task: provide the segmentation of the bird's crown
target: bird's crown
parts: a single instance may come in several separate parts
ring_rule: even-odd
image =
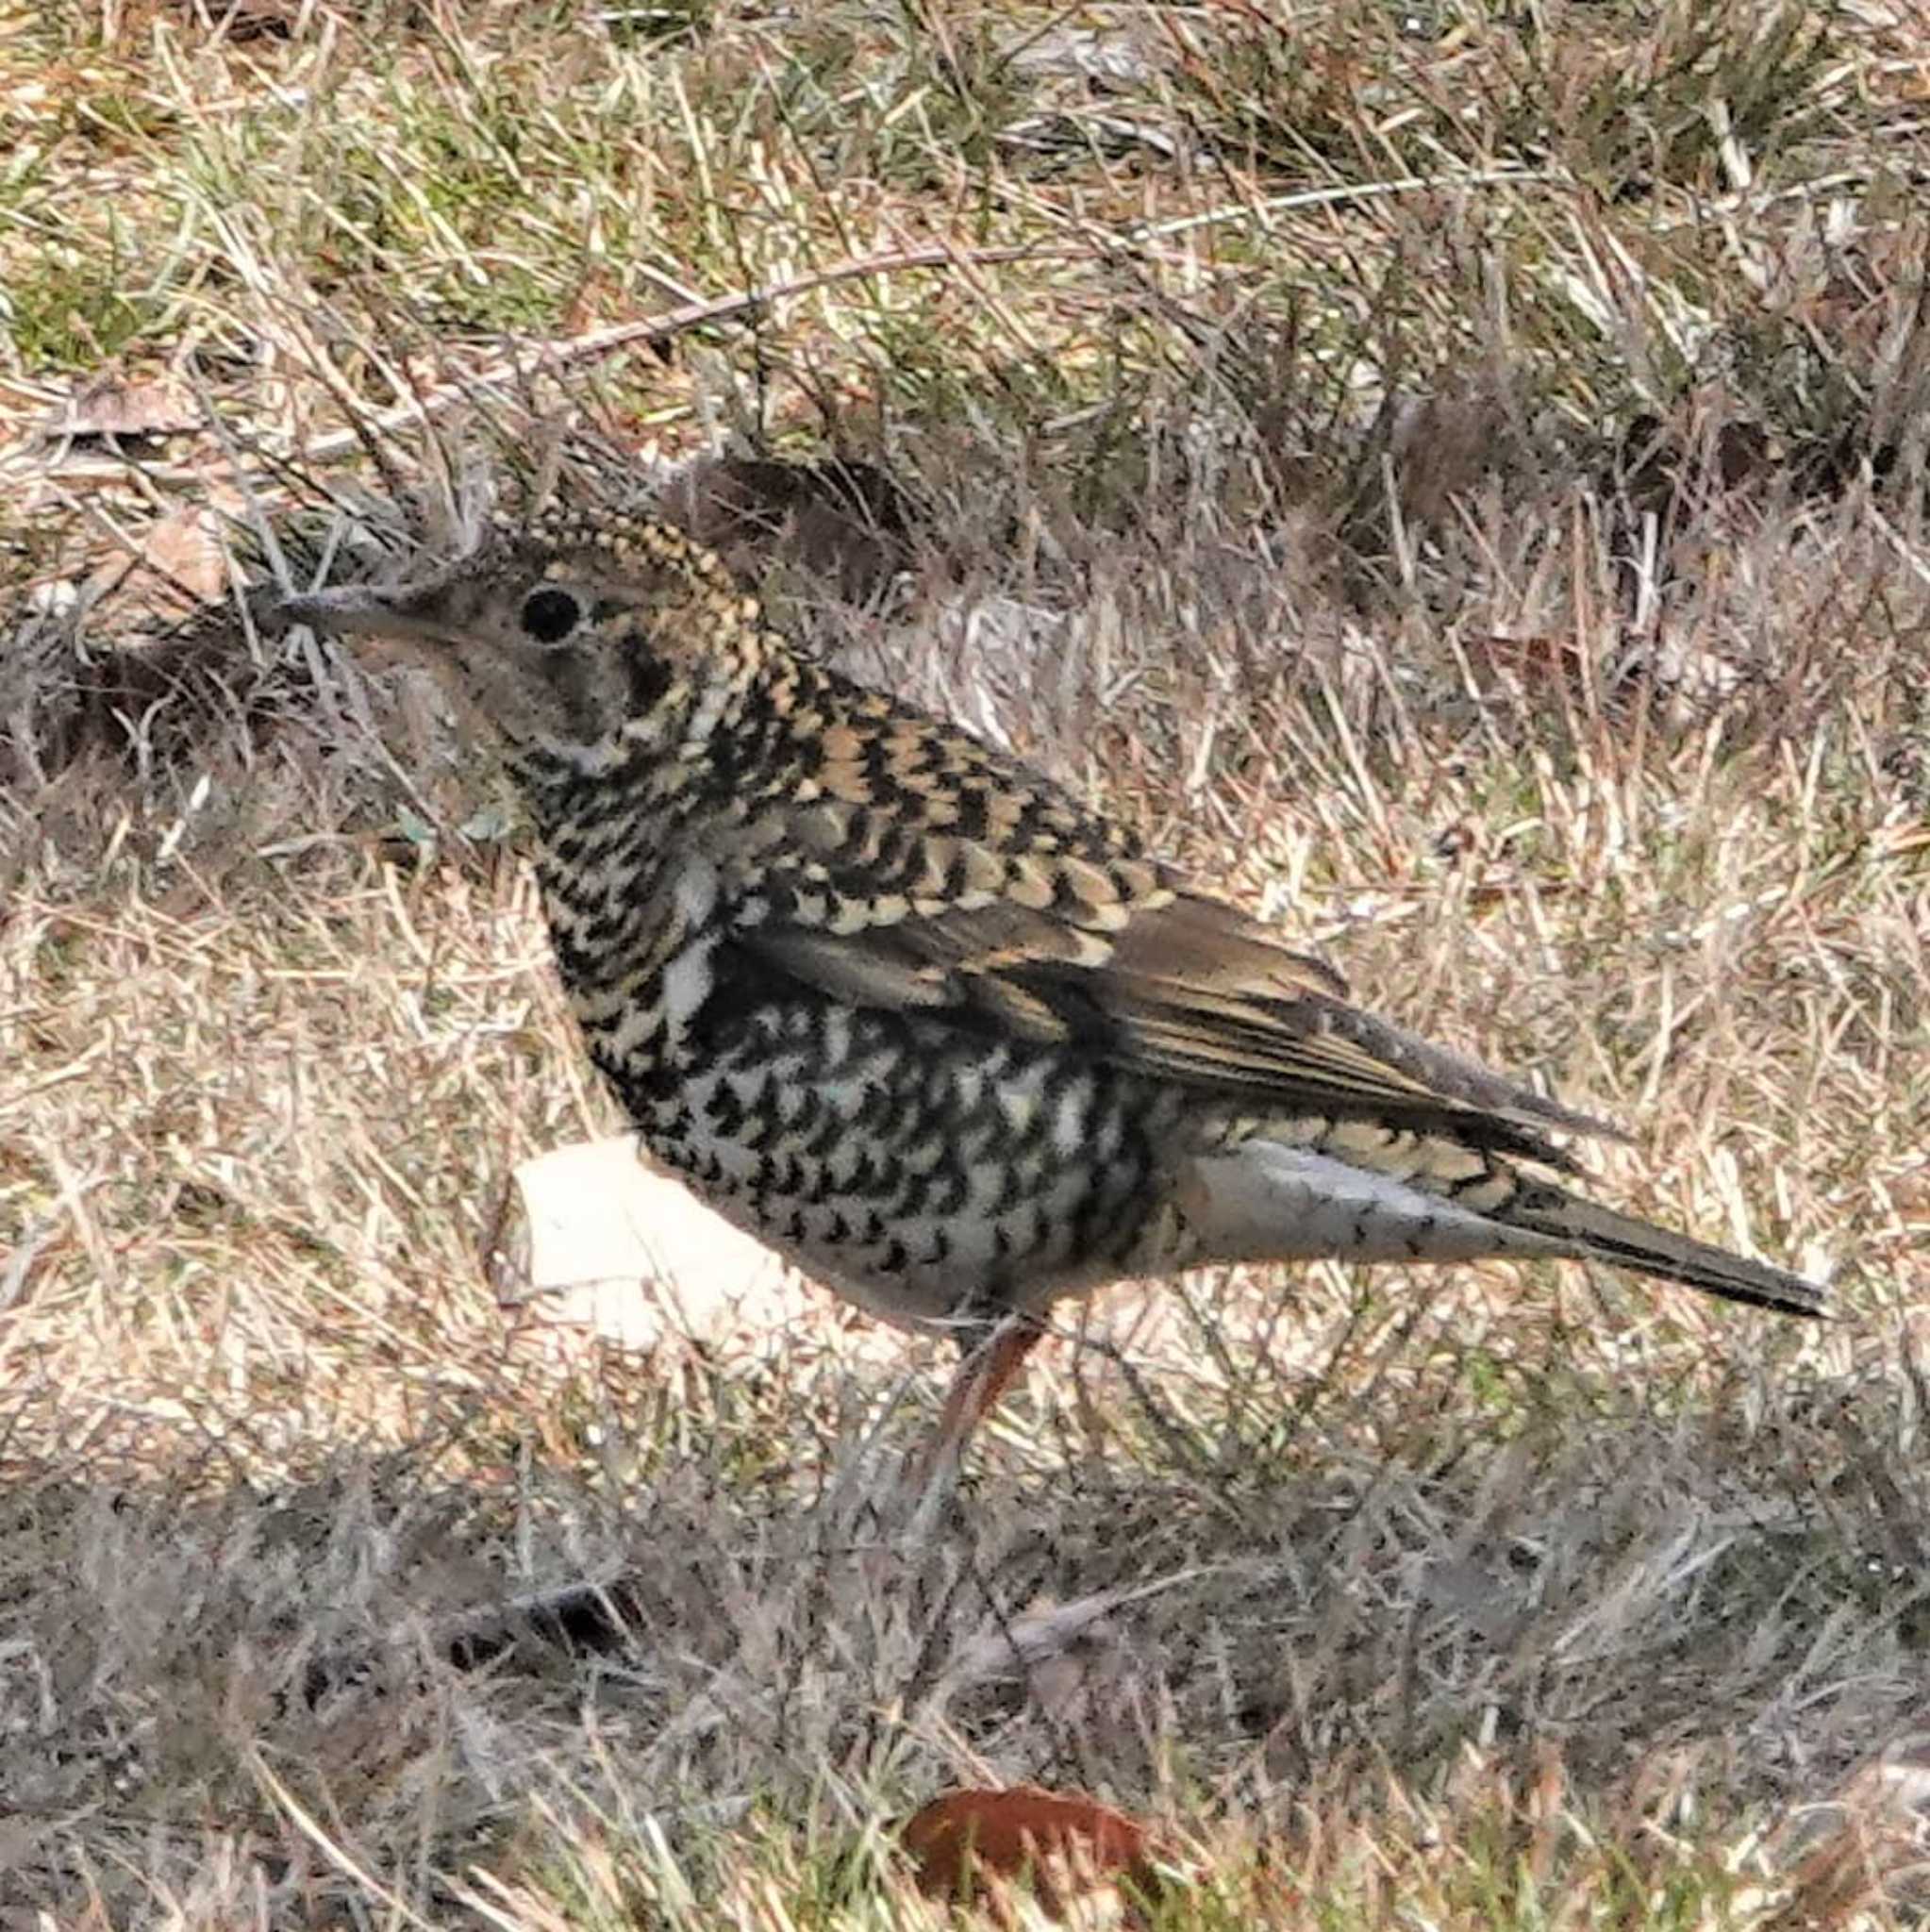
[[[764,628],[759,604],[738,589],[716,555],[644,513],[551,505],[524,519],[497,518],[474,551],[441,571],[390,586],[357,585],[281,600],[280,618],[389,646],[431,670],[458,700],[519,751],[545,753],[576,763],[602,763],[636,745],[666,751],[707,730],[778,643]]]

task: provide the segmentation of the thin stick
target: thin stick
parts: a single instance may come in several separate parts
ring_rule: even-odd
[[[688,303],[652,317],[614,325],[578,336],[530,344],[451,384],[364,420],[361,429],[330,432],[293,454],[293,460],[314,462],[342,454],[366,436],[379,437],[430,415],[475,388],[507,380],[534,362],[553,372],[596,358],[638,342],[657,341],[850,280],[909,271],[1032,260],[1090,259],[1101,251],[1091,244],[1017,244],[964,251],[943,246],[889,252],[846,262],[794,279],[705,301]]]
[[[1543,170],[1503,169],[1462,175],[1411,176],[1297,191],[1156,223],[1136,223],[1114,232],[1090,231],[1082,242],[1028,243],[965,249],[940,244],[890,251],[843,262],[789,280],[707,300],[688,302],[657,314],[570,337],[531,343],[435,390],[270,458],[275,467],[317,465],[414,424],[425,424],[450,405],[536,365],[552,374],[640,342],[659,341],[711,323],[726,321],[844,282],[906,272],[983,267],[1021,261],[1079,261],[1130,257],[1176,235],[1303,208],[1348,205],[1408,193],[1563,181],[1564,177]],[[170,463],[134,465],[154,482],[191,482],[241,474],[232,462],[225,470]],[[125,472],[128,458],[102,465],[99,475]]]

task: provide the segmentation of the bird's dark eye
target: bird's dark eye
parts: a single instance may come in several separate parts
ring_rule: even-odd
[[[568,636],[580,621],[581,609],[576,598],[567,591],[546,585],[534,591],[524,600],[520,615],[520,623],[526,635],[542,643],[557,643]]]

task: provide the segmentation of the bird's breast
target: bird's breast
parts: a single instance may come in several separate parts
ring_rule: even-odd
[[[630,1012],[593,1012],[584,1021],[593,1052],[656,1158],[684,1175],[700,1197],[832,1286],[887,1316],[922,1324],[1000,1305],[1036,1301],[1122,1274],[1156,1196],[1158,1097],[1050,1050],[971,1037],[908,1012],[855,1005],[743,969],[727,943],[698,930],[668,957],[655,985]]]

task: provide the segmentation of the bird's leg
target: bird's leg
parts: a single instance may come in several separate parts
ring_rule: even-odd
[[[966,1443],[974,1428],[1003,1395],[1045,1330],[1038,1317],[1026,1311],[1011,1311],[999,1318],[989,1331],[979,1330],[967,1338],[963,1358],[949,1389],[936,1434],[921,1466],[923,1486],[955,1480]]]

